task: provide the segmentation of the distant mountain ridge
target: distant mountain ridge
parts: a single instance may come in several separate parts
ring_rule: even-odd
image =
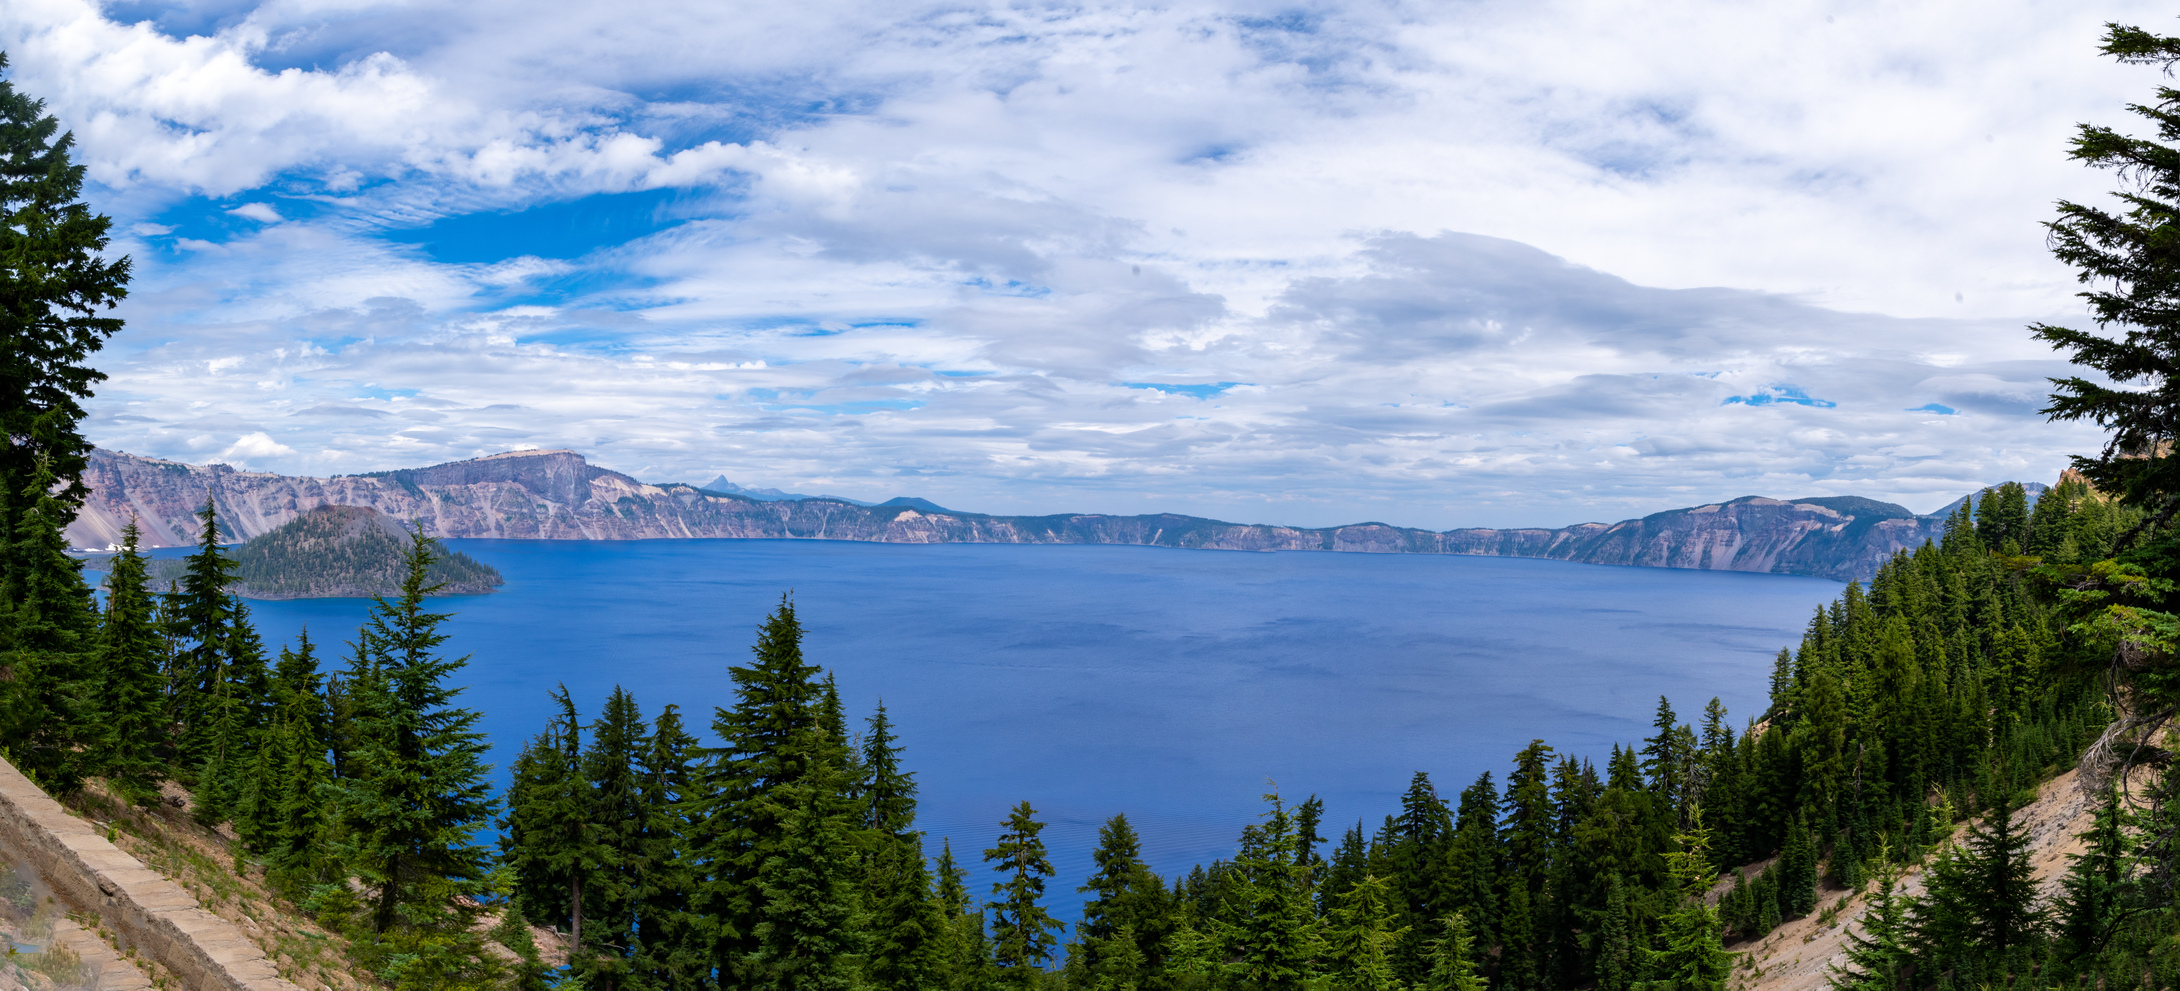
[[[594,465],[570,451],[522,451],[414,469],[325,478],[297,477],[181,463],[98,450],[84,475],[92,494],[67,534],[76,547],[103,547],[119,543],[122,526],[137,518],[144,547],[190,545],[198,532],[194,512],[215,496],[222,527],[239,538],[255,537],[326,503],[368,507],[445,538],[586,539],[714,538],[859,540],[904,543],[1102,543],[1209,549],[1464,554],[1540,558],[1583,563],[1797,574],[1844,580],[1868,578],[1885,558],[1942,534],[1943,516],[1920,516],[1893,504],[1853,496],[1782,500],[1751,496],[1613,523],[1586,523],[1558,529],[1457,529],[1442,532],[1372,523],[1320,528],[1231,523],[1176,514],[1007,516],[954,512],[907,496],[873,507],[834,497],[773,498],[677,483],[651,484]]]

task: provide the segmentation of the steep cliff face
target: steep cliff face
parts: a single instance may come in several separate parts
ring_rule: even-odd
[[[1751,496],[1724,503],[1670,511],[1609,525],[1592,523],[1556,530],[1460,530],[1448,532],[1449,552],[1544,558],[1602,564],[1801,574],[1842,580],[1867,579],[1893,552],[1942,536],[1942,518],[1917,516],[1898,506],[1862,499],[1785,501]],[[1826,502],[1860,503],[1835,509]]]
[[[212,498],[230,540],[263,534],[322,504],[360,505],[421,526],[433,536],[534,539],[783,538],[894,542],[1105,543],[1212,549],[1477,554],[1638,566],[1790,573],[1840,579],[1866,578],[1893,552],[1936,536],[1943,522],[1890,504],[1849,497],[1785,501],[1754,496],[1611,524],[1590,523],[1559,529],[1427,531],[1373,523],[1314,529],[1238,524],[1172,514],[1005,516],[933,511],[906,504],[863,506],[829,498],[761,500],[678,484],[652,485],[594,466],[568,451],[526,451],[422,468],[355,476],[308,478],[190,465],[99,450],[85,477],[93,492],[68,536],[76,546],[99,548],[120,542],[122,526],[136,518],[146,547],[192,544],[199,529],[194,514]]]

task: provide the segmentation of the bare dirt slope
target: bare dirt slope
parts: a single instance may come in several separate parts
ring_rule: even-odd
[[[1818,912],[1786,923],[1767,937],[1728,947],[1745,954],[1731,984],[1734,991],[1814,991],[1829,985],[1832,968],[1844,964],[1847,933],[1858,930],[1867,897],[1828,886],[1821,887]],[[2078,772],[2070,771],[2043,785],[2035,802],[2016,813],[2017,823],[2029,833],[2036,877],[2044,900],[2054,896],[2072,855],[2083,849],[2078,834],[2089,827],[2093,809],[2092,796],[2077,786]],[[1901,879],[1899,893],[1915,896],[1923,891],[1922,867],[1911,868]],[[1835,918],[1825,922],[1824,910],[1837,907]],[[1965,825],[1955,839],[1965,834]]]

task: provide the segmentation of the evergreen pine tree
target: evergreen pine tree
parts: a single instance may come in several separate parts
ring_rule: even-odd
[[[1033,985],[1039,968],[1051,958],[1055,944],[1054,932],[1064,928],[1041,904],[1046,881],[1054,873],[1040,835],[1045,825],[1037,820],[1029,802],[1023,801],[1012,809],[996,845],[984,852],[984,857],[1003,878],[991,886],[996,899],[991,905],[993,954],[1003,982],[1018,988]]]
[[[277,731],[289,735],[281,748],[288,762],[280,771],[275,825],[265,846],[269,874],[275,885],[292,893],[328,879],[326,849],[327,804],[331,799],[330,767],[325,753],[305,719],[298,714],[290,716]]]
[[[873,898],[866,955],[865,975],[868,983],[881,991],[917,991],[944,986],[948,918],[931,890],[931,879],[922,851],[921,834],[912,833],[880,844],[878,857],[871,866]]]
[[[591,742],[581,761],[588,792],[588,839],[595,849],[596,868],[590,875],[586,912],[591,923],[588,939],[596,954],[588,959],[586,973],[592,986],[602,991],[624,987],[630,980],[629,958],[634,951],[638,920],[636,903],[649,869],[650,844],[645,841],[649,812],[643,793],[641,767],[649,733],[634,697],[616,685],[592,728]]]
[[[769,856],[759,866],[756,881],[763,900],[760,920],[753,929],[757,950],[745,963],[754,984],[783,991],[832,991],[853,986],[847,959],[861,949],[853,924],[857,909],[857,862],[850,842],[857,812],[847,794],[852,782],[835,757],[821,757],[810,771],[793,782],[773,786],[765,800],[776,804],[777,838]]]
[[[1662,946],[1648,953],[1651,970],[1659,976],[1643,984],[1647,991],[1723,991],[1735,955],[1723,949],[1723,924],[1716,910],[1704,900],[1714,876],[1708,862],[1709,830],[1703,826],[1699,810],[1693,817],[1690,830],[1678,836],[1681,849],[1669,853],[1670,875],[1679,894],[1680,906],[1662,920],[1659,938]]]
[[[1621,875],[1615,872],[1608,879],[1604,910],[1597,922],[1594,944],[1596,983],[1599,991],[1626,991],[1641,971],[1634,935],[1630,930],[1626,886]]]
[[[942,986],[957,991],[981,991],[989,985],[988,977],[992,968],[982,909],[968,896],[968,871],[958,864],[951,853],[950,840],[942,840],[942,850],[935,867],[937,901],[947,923],[946,938],[941,948]]]
[[[192,771],[213,757],[211,752],[230,701],[227,649],[231,648],[235,601],[226,591],[235,580],[234,562],[222,552],[216,500],[209,500],[196,517],[201,521],[197,553],[190,555],[172,609],[174,625],[168,634],[179,643],[175,656],[171,703],[181,733],[177,742],[177,763]]]
[[[1264,796],[1269,807],[1262,826],[1247,827],[1233,866],[1238,884],[1227,918],[1218,920],[1216,931],[1226,955],[1225,972],[1243,986],[1271,991],[1303,988],[1312,976],[1321,941],[1307,894],[1303,870],[1297,861],[1297,845],[1292,816],[1275,793]]]
[[[1777,898],[1781,918],[1798,918],[1814,910],[1817,894],[1816,887],[1819,879],[1817,845],[1801,818],[1797,816],[1790,820],[1785,848],[1773,870],[1777,871],[1779,884]]]
[[[1420,986],[1422,991],[1485,991],[1486,981],[1477,974],[1472,945],[1476,941],[1463,914],[1456,913],[1438,921],[1444,935],[1431,943],[1431,969],[1427,980]]]
[[[95,727],[98,686],[87,669],[96,647],[91,593],[82,580],[80,562],[68,556],[63,529],[72,510],[53,490],[58,483],[47,464],[40,461],[26,479],[27,487],[15,494],[20,509],[6,543],[10,566],[0,586],[0,605],[8,606],[5,651],[0,660],[0,741],[8,745],[17,765],[50,790],[72,791],[87,768],[82,744],[101,735]]]
[[[636,891],[637,946],[632,965],[635,985],[650,988],[698,987],[707,971],[702,947],[694,941],[694,922],[690,914],[690,893],[696,874],[686,844],[688,803],[693,797],[694,770],[692,762],[697,742],[684,727],[677,706],[666,705],[655,720],[643,763],[642,795],[644,808],[644,871]]]
[[[1936,969],[1977,968],[2007,961],[2009,951],[2024,945],[2043,930],[2043,918],[2034,902],[2033,866],[2028,851],[2029,837],[2013,822],[2014,808],[2010,795],[2002,792],[1998,803],[1971,829],[1964,847],[1942,852],[1926,872],[1926,894],[1911,909],[1919,950],[1932,956]]]
[[[122,549],[112,558],[105,585],[107,602],[99,630],[101,708],[105,731],[98,740],[101,770],[119,793],[134,803],[146,805],[159,801],[159,784],[167,775],[160,748],[166,734],[164,676],[160,668],[163,641],[156,626],[155,603],[147,588],[146,559],[138,550],[140,533],[133,518],[124,528]]]
[[[453,704],[462,689],[449,684],[468,658],[446,659],[437,650],[447,637],[439,628],[449,615],[425,611],[423,600],[438,587],[426,583],[434,541],[419,532],[413,534],[397,599],[377,598],[359,638],[369,652],[366,680],[358,684],[355,769],[345,782],[342,804],[343,860],[372,893],[371,928],[382,935],[398,926],[433,935],[466,933],[476,897],[488,892],[489,853],[474,840],[493,812],[477,712]]]
[[[35,499],[51,493],[62,511],[48,518],[56,530],[68,525],[88,491],[80,480],[93,446],[78,429],[86,412],[80,403],[105,376],[85,364],[123,324],[119,319],[95,315],[122,301],[132,265],[127,258],[106,260],[111,218],[94,214],[79,198],[86,169],[72,161],[73,135],[59,132],[58,120],[44,113],[44,103],[16,90],[11,82],[0,80],[0,185],[0,299],[0,377],[0,437],[0,504],[10,511],[0,521],[0,534],[15,533],[22,514],[38,510]],[[0,564],[0,585],[23,586],[23,575],[45,565],[10,554]],[[39,495],[17,502],[18,495],[34,489]]]
[[[1914,963],[1908,901],[1897,894],[1898,870],[1889,863],[1890,857],[1881,857],[1875,871],[1876,888],[1869,898],[1857,929],[1848,933],[1845,965],[1832,967],[1832,986],[1843,991],[1906,991],[1913,986]]]
[[[770,963],[760,959],[760,925],[777,938],[789,932],[796,919],[773,914],[762,874],[790,843],[790,816],[796,816],[794,843],[803,854],[818,855],[815,844],[833,831],[826,817],[843,810],[816,789],[844,789],[853,784],[845,772],[846,754],[832,725],[818,667],[805,662],[801,649],[802,632],[791,601],[784,600],[761,628],[752,664],[729,668],[736,687],[734,707],[716,709],[713,729],[722,744],[700,773],[693,805],[690,842],[693,857],[706,866],[706,875],[697,883],[691,907],[704,951],[724,988],[765,987]],[[781,894],[813,884],[830,891],[830,878],[808,877],[792,882],[781,876],[772,887]],[[830,935],[817,937],[816,948],[835,946]],[[831,870],[829,866],[805,861],[799,869]],[[828,915],[800,916],[813,923]]]
[[[1395,976],[1390,951],[1408,932],[1408,927],[1392,928],[1394,912],[1391,893],[1384,879],[1368,875],[1337,897],[1328,928],[1329,986],[1340,991],[1398,991],[1406,986]]]
[[[2081,836],[2085,850],[2072,856],[2055,909],[2058,935],[2065,959],[2078,963],[2095,957],[2129,917],[2141,908],[2140,889],[2127,866],[2135,848],[2135,838],[2127,832],[2115,789],[2106,791],[2094,813],[2091,825]]]
[[[1164,944],[1174,925],[1172,904],[1163,881],[1141,860],[1139,838],[1124,814],[1117,814],[1100,827],[1097,846],[1091,855],[1096,869],[1077,892],[1088,893],[1078,931],[1085,971],[1094,979],[1124,980],[1110,965],[1109,954],[1122,951],[1130,961],[1123,969],[1139,982],[1153,979],[1163,965]],[[1122,931],[1128,932],[1132,950],[1119,951]]]

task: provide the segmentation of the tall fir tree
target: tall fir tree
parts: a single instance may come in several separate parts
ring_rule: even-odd
[[[1327,949],[1331,964],[1326,976],[1328,985],[1338,991],[1399,991],[1406,986],[1394,972],[1391,951],[1409,932],[1408,927],[1393,928],[1394,910],[1391,893],[1385,880],[1367,875],[1339,896],[1327,922]]]
[[[759,632],[753,664],[729,669],[736,687],[734,707],[718,709],[712,726],[722,744],[702,772],[690,843],[709,871],[697,885],[692,910],[703,927],[699,937],[724,988],[767,987],[806,981],[817,987],[843,977],[841,955],[852,952],[853,869],[845,840],[859,816],[849,796],[855,784],[843,726],[838,725],[837,696],[828,697],[818,667],[803,660],[802,633],[792,602],[785,598]]]
[[[440,625],[451,616],[426,610],[425,597],[439,588],[428,581],[434,541],[413,532],[397,597],[377,599],[359,637],[367,656],[362,678],[355,683],[356,739],[353,773],[344,782],[341,810],[345,862],[371,894],[370,929],[382,935],[398,927],[435,935],[466,932],[478,897],[489,892],[490,853],[475,840],[494,812],[478,712],[454,704],[462,689],[453,683],[468,658],[445,658],[438,650],[447,638]]]
[[[159,801],[159,784],[167,775],[161,747],[166,735],[165,687],[161,656],[164,642],[156,625],[155,602],[148,589],[147,560],[138,550],[140,532],[133,518],[123,529],[123,545],[111,560],[106,581],[106,604],[99,630],[101,712],[105,731],[98,743],[104,755],[99,767],[120,794],[139,805]]]
[[[7,439],[0,449],[0,534],[15,534],[25,514],[45,514],[56,529],[67,527],[88,491],[81,479],[93,447],[79,429],[86,412],[82,404],[105,376],[87,363],[122,326],[120,319],[100,315],[123,300],[132,265],[128,258],[106,259],[111,221],[80,200],[85,168],[73,161],[73,136],[43,111],[46,105],[0,78],[0,225],[0,431]],[[12,543],[0,567],[0,586],[22,588],[28,575],[46,567]],[[38,501],[49,494],[57,505],[41,508]],[[0,72],[9,64],[0,53]]]
[[[984,851],[984,858],[1002,878],[991,885],[995,899],[991,904],[993,954],[1002,982],[1015,987],[1032,987],[1041,968],[1052,957],[1056,944],[1055,933],[1063,928],[1042,904],[1045,885],[1054,872],[1040,834],[1044,828],[1028,801],[1022,801],[1010,813],[995,846]]]
[[[1913,934],[1908,912],[1910,901],[1897,892],[1898,872],[1887,857],[1879,857],[1874,888],[1859,920],[1846,936],[1845,963],[1831,967],[1832,986],[1843,991],[1907,991],[1914,986]]]
[[[980,991],[990,986],[993,967],[982,907],[975,902],[968,891],[968,871],[955,860],[948,840],[942,839],[942,849],[934,867],[937,901],[947,922],[946,938],[941,952],[942,986],[952,991]]]
[[[189,772],[220,756],[211,753],[232,702],[228,650],[232,647],[236,600],[227,592],[235,580],[235,563],[222,550],[216,499],[209,499],[197,516],[200,524],[197,551],[185,559],[185,570],[173,600],[171,638],[179,644],[173,658],[172,693],[173,719],[179,728],[176,763]]]
[[[580,762],[588,790],[588,841],[595,851],[587,900],[591,954],[585,958],[588,983],[599,991],[615,991],[630,984],[638,923],[637,901],[649,870],[650,845],[645,841],[648,816],[641,775],[649,731],[633,695],[616,685],[593,725],[589,745]]]
[[[20,509],[6,543],[12,564],[0,587],[0,603],[9,608],[0,662],[0,740],[6,740],[17,764],[50,789],[72,791],[93,761],[82,746],[98,737],[97,685],[90,668],[96,646],[91,594],[81,578],[81,562],[68,555],[63,529],[72,510],[56,490],[58,482],[46,462],[39,462],[25,480],[27,487],[13,494]]]
[[[861,828],[867,832],[870,853],[865,857],[863,899],[868,908],[865,977],[880,989],[906,989],[936,986],[942,979],[946,918],[931,889],[931,875],[924,859],[921,834],[913,831],[917,789],[913,774],[902,767],[900,747],[882,701],[867,721],[859,770],[863,775]]]
[[[1175,925],[1173,905],[1164,883],[1141,858],[1140,837],[1124,814],[1116,814],[1099,828],[1097,845],[1092,852],[1093,872],[1077,890],[1091,896],[1085,901],[1077,934],[1084,972],[1095,980],[1120,980],[1125,971],[1138,982],[1155,980],[1163,967],[1164,945]]]
[[[1488,982],[1477,971],[1475,940],[1465,916],[1459,912],[1438,920],[1437,928],[1441,935],[1431,943],[1431,969],[1427,978],[1420,986],[1421,991],[1485,991]]]
[[[1262,825],[1247,828],[1232,868],[1237,886],[1230,903],[1229,917],[1219,920],[1215,929],[1226,958],[1224,968],[1229,978],[1243,986],[1271,991],[1300,991],[1312,977],[1323,944],[1308,897],[1305,870],[1300,863],[1292,815],[1275,792],[1264,797],[1268,807]]]
[[[1656,978],[1643,984],[1645,991],[1723,991],[1735,956],[1723,948],[1724,925],[1716,908],[1705,899],[1715,875],[1708,862],[1709,830],[1703,825],[1699,808],[1691,817],[1691,828],[1678,836],[1680,848],[1668,854],[1670,877],[1680,899],[1677,908],[1663,919],[1659,936],[1660,946],[1649,953],[1649,965]]]
[[[690,897],[697,873],[687,846],[688,810],[694,796],[696,740],[684,727],[677,705],[665,705],[654,722],[643,764],[642,792],[644,811],[645,872],[636,891],[637,947],[632,964],[636,985],[652,988],[699,987],[709,973],[690,910]]]

